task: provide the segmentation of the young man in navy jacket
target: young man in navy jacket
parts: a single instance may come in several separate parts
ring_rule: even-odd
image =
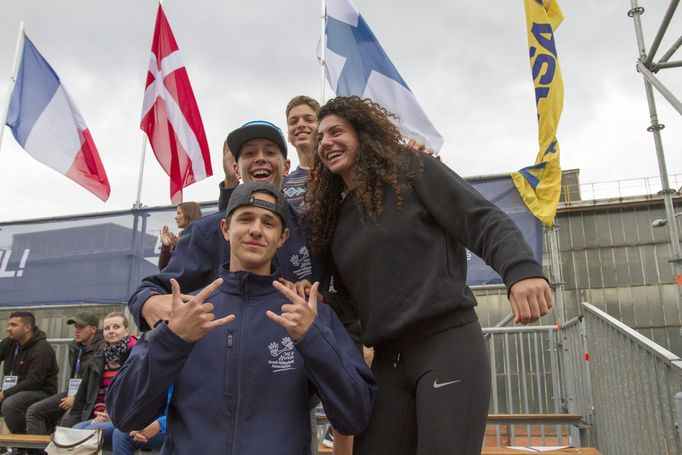
[[[189,293],[203,288],[216,279],[220,265],[229,259],[229,245],[223,240],[220,228],[220,221],[225,214],[218,212],[203,217],[191,223],[182,236],[167,267],[158,273],[144,278],[136,290],[129,298],[128,307],[140,330],[149,330],[160,320],[166,320],[171,307],[171,279],[177,280],[184,292]],[[251,121],[229,133],[227,142],[236,162],[236,175],[244,182],[257,182],[268,183],[280,190],[282,181],[289,170],[290,163],[287,157],[287,146],[284,136],[278,127],[268,121]],[[311,282],[315,281],[311,256],[307,247],[305,231],[294,209],[289,206],[286,220],[290,235],[288,242],[275,253],[282,277],[294,282],[306,279]],[[221,202],[230,193],[234,189],[221,186]]]
[[[368,420],[376,388],[376,382],[358,350],[330,307],[316,301],[316,291],[307,301],[278,281],[279,271],[272,258],[287,239],[286,219],[288,207],[283,194],[269,184],[252,182],[237,186],[230,200],[221,230],[230,244],[230,262],[221,266],[219,278],[184,304],[177,281],[172,280],[173,298],[170,320],[162,323],[144,340],[137,345],[109,388],[107,403],[110,416],[117,428],[127,431],[143,427],[163,412],[168,387],[174,383],[174,392],[167,414],[167,438],[161,453],[243,454],[251,453],[306,454],[310,448],[309,409],[315,394],[321,398],[330,421],[343,434],[356,434],[363,430]]]

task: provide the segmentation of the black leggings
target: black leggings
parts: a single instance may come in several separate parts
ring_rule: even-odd
[[[375,455],[385,453],[395,455],[436,455],[445,454],[468,455],[480,455],[484,435],[490,396],[490,370],[487,352],[479,323],[473,322],[434,334],[399,352],[376,349],[372,369],[379,383],[375,405],[367,429],[355,438],[353,455]]]

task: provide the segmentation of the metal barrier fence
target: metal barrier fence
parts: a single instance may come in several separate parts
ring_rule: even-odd
[[[581,398],[585,388],[589,389],[589,378],[579,360],[584,357],[584,330],[580,330],[580,321],[576,319],[561,329],[557,326],[497,327],[483,329],[487,341],[491,364],[492,391],[490,409],[490,414],[560,414],[571,413],[583,415],[586,424],[580,428],[567,425],[548,424],[532,425],[528,424],[494,425],[494,434],[487,433],[486,443],[494,442],[496,446],[509,445],[532,446],[572,445],[579,446],[592,439],[588,432],[592,414],[591,400]]]
[[[682,361],[676,356],[597,308],[587,303],[582,303],[585,313],[585,323],[590,351],[590,369],[595,412],[597,446],[606,455],[675,454],[682,454],[682,445],[676,428],[675,405],[675,395],[682,390]]]

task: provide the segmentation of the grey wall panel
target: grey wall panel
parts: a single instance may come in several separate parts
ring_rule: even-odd
[[[645,284],[644,277],[642,262],[639,248],[630,246],[625,248],[627,255],[626,262],[628,266],[629,270],[630,284],[634,286]],[[627,282],[621,284],[625,285]],[[619,266],[618,262],[616,265]]]

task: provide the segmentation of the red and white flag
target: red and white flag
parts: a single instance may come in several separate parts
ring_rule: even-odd
[[[141,128],[147,134],[156,158],[170,178],[170,194],[172,203],[177,205],[182,202],[182,188],[212,175],[208,144],[200,114],[179,49],[161,5],[159,5],[153,39],[142,113]]]

